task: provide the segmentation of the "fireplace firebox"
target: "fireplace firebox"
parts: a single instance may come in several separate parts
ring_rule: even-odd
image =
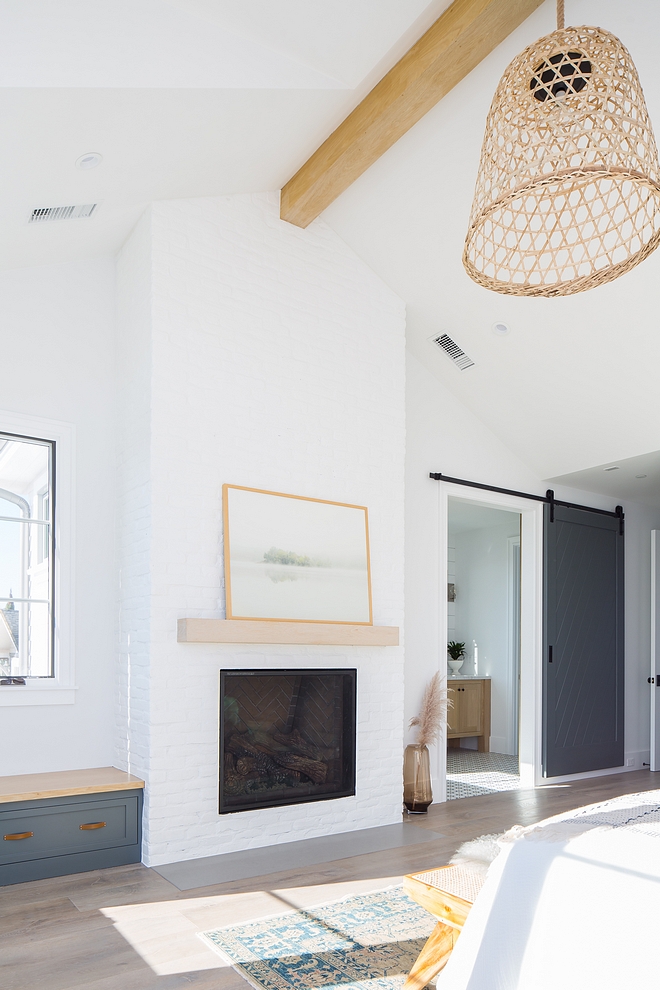
[[[356,706],[356,669],[292,669],[224,670],[220,671],[220,721],[219,814],[344,797],[355,794]]]

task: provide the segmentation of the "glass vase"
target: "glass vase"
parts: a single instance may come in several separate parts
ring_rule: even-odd
[[[429,754],[427,746],[407,745],[404,754],[404,803],[408,813],[426,813],[429,806],[432,802],[432,795]]]

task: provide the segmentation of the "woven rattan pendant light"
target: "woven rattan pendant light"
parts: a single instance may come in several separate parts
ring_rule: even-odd
[[[567,295],[601,285],[632,269],[654,251],[660,240],[660,173],[657,150],[637,72],[628,51],[615,36],[597,27],[563,27],[563,4],[558,3],[558,29],[534,43],[511,62],[500,81],[489,112],[463,260],[467,272],[478,284],[501,293],[530,296]]]

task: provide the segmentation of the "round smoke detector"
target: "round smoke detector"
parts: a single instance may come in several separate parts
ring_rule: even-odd
[[[496,322],[492,324],[492,331],[496,334],[502,336],[510,333],[510,326],[503,322]]]
[[[101,162],[103,157],[100,153],[90,152],[79,157],[76,161],[76,167],[82,170],[88,170],[97,167]]]

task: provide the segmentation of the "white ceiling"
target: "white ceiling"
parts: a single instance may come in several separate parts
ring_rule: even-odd
[[[446,0],[154,0],[0,0],[0,269],[73,260],[118,250],[146,205],[153,200],[279,189],[381,76],[449,5]],[[90,219],[28,227],[32,208],[98,202],[99,208]],[[104,155],[100,167],[86,172],[75,169],[75,160],[91,150]]]
[[[342,82],[250,38],[226,29],[218,18],[209,18],[194,10],[194,4],[174,4],[160,0],[94,0],[4,0],[0,7],[0,85],[4,87],[147,88],[342,88]]]
[[[464,272],[461,259],[486,116],[498,80],[510,59],[534,39],[554,28],[555,2],[547,2],[325,211],[324,218],[407,303],[409,347],[429,369],[543,479],[660,449],[660,250],[629,274],[608,285],[580,295],[557,299],[525,299],[498,295],[474,284]],[[660,63],[657,57],[657,40],[660,35],[660,4],[652,0],[623,3],[618,0],[566,0],[567,23],[596,23],[618,35],[631,51],[640,74],[652,120],[660,138]],[[428,339],[439,332],[448,332],[477,364],[461,373]],[[510,335],[497,337],[490,328],[498,320],[511,325]]]
[[[411,28],[418,36],[448,3],[433,4],[426,0],[286,0],[63,0],[0,0],[0,87],[205,88],[254,88],[355,89]]]
[[[149,201],[279,189],[381,76],[450,4],[446,0],[93,0],[0,0],[0,269],[63,262],[116,251]],[[660,449],[658,294],[660,251],[619,281],[579,296],[554,300],[517,299],[493,294],[469,281],[460,260],[486,115],[497,82],[508,61],[530,41],[554,27],[554,0],[548,1],[330,207],[322,217],[407,302],[409,347],[437,377],[542,478],[553,478]],[[660,64],[657,59],[660,5],[653,0],[566,0],[568,22],[601,24],[620,36],[635,56],[652,118],[660,132]],[[90,219],[28,226],[32,208],[98,202],[99,208]],[[450,333],[477,364],[461,373],[428,340],[440,331]],[[92,150],[104,155],[100,167],[86,172],[74,168],[77,157]],[[495,320],[510,323],[511,334],[498,338],[489,329]]]
[[[212,23],[294,60],[317,73],[324,73],[350,88],[357,88],[385,56],[386,67],[376,76],[376,80],[402,55],[449,4],[450,0],[432,3],[427,0],[298,0],[164,0],[171,6]]]
[[[602,494],[614,498],[629,499],[655,506],[660,505],[660,451],[655,451],[650,453],[607,463],[547,480],[568,487]]]

